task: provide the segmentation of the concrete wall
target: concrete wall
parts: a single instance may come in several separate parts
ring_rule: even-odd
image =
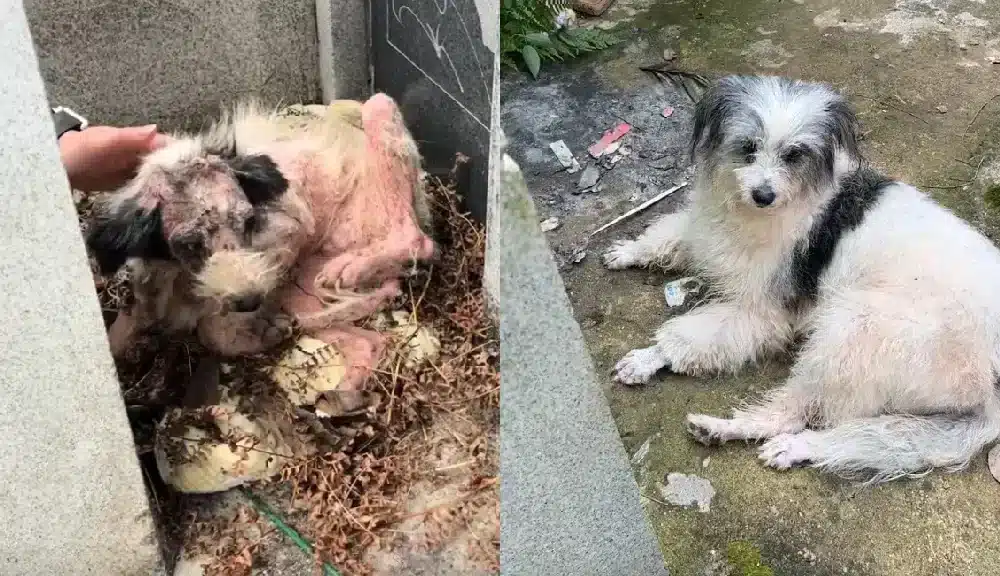
[[[508,576],[599,574],[659,576],[670,575],[641,504],[639,490],[617,430],[546,239],[539,229],[537,213],[517,164],[504,152],[503,138],[497,130],[492,151],[486,275],[487,288],[499,299],[502,385],[501,398],[501,575]]]
[[[19,1],[1,0],[0,5],[0,141],[0,247],[0,414],[0,574],[7,576],[69,575],[144,576],[158,573],[159,555],[148,505],[92,279],[71,196],[61,163],[24,13]]]
[[[319,72],[323,103],[336,99],[365,99],[371,93],[369,60],[370,30],[368,12],[370,7],[368,0],[315,0],[319,55]]]
[[[258,95],[267,102],[318,102],[321,98],[318,68],[319,55],[314,0],[242,0],[234,3],[211,0],[164,0],[155,2],[87,0],[25,0],[24,5],[29,18],[49,99],[55,105],[68,105],[97,123],[126,124],[158,123],[169,128],[200,126],[204,121],[218,116],[221,106],[250,95]]]

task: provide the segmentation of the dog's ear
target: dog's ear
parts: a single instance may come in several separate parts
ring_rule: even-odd
[[[86,243],[97,260],[101,273],[105,275],[113,274],[130,258],[156,259],[167,260],[172,259],[164,233],[160,207],[145,209],[141,207],[133,200],[126,200],[111,212],[97,216],[91,222],[87,232]]]
[[[860,149],[858,144],[859,122],[854,112],[846,101],[841,98],[828,105],[829,121],[831,125],[827,127],[834,138],[835,145],[853,157],[860,158]]]
[[[737,104],[736,94],[739,87],[739,79],[734,77],[727,77],[722,79],[708,91],[704,95],[697,104],[694,116],[694,128],[691,136],[690,147],[690,155],[693,162],[700,157],[708,156],[717,150],[722,143],[724,138],[723,125],[731,115]]]
[[[287,191],[289,183],[270,156],[261,154],[236,156],[225,160],[233,171],[238,182],[251,204],[258,205],[266,203],[279,197]]]

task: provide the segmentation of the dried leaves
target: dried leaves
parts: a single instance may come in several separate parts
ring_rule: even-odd
[[[396,343],[366,387],[383,398],[375,413],[363,419],[322,425],[289,407],[289,416],[297,421],[298,433],[311,435],[340,450],[290,462],[269,486],[256,486],[253,490],[271,493],[279,514],[294,517],[295,528],[314,545],[318,559],[330,562],[346,575],[372,574],[367,555],[373,550],[402,546],[430,550],[443,546],[462,547],[465,558],[481,568],[499,568],[498,426],[499,422],[499,343],[496,322],[488,315],[484,290],[485,230],[462,213],[453,186],[432,179],[427,186],[441,257],[426,270],[409,278],[402,307],[422,326],[430,327],[441,343],[440,354],[432,363],[408,367],[403,354],[406,343]],[[119,366],[119,374],[140,452],[149,451],[152,430],[168,408],[182,404],[185,387],[176,383],[189,381],[202,351],[190,342],[163,342],[153,338]],[[242,576],[248,574],[268,525],[251,511],[243,508],[226,518],[208,520],[191,515],[172,519],[184,525],[186,548],[213,556],[208,573],[213,576]],[[266,371],[245,361],[236,370],[247,377],[239,395],[244,398],[273,397],[273,386],[258,376]],[[125,277],[98,284],[102,307],[115,311],[130,298]],[[401,526],[416,528],[403,535]]]

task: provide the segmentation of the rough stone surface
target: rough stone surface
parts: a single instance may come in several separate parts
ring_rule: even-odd
[[[11,576],[48,574],[147,575],[157,573],[159,557],[151,516],[106,337],[102,318],[68,186],[60,161],[24,13],[19,2],[0,3],[0,128],[0,177],[5,184],[0,199],[0,315],[0,432],[0,573]]]
[[[252,0],[245,2],[217,2],[209,0],[167,0],[159,2],[128,2],[28,0],[23,3],[28,14],[49,99],[55,105],[70,106],[96,123],[135,124],[158,123],[168,128],[196,128],[217,116],[222,107],[249,96],[258,96],[267,103],[314,102],[320,98],[315,0]]]
[[[537,224],[537,214],[515,163],[507,155],[496,156],[495,210],[491,212],[489,234],[504,240],[495,246],[493,266],[499,271],[502,390],[501,401],[501,573],[510,576],[549,574],[626,574],[663,575],[668,574],[641,508],[638,490],[629,470],[628,457],[619,439],[548,247]]]
[[[995,0],[838,0],[672,3],[649,0],[619,0],[593,25],[614,28],[628,37],[626,44],[594,56],[546,68],[546,78],[538,82],[512,74],[501,86],[504,124],[511,153],[521,166],[542,219],[556,215],[563,224],[547,236],[558,260],[567,261],[587,233],[686,177],[686,147],[693,106],[682,93],[637,68],[662,62],[664,49],[676,52],[676,66],[712,76],[732,72],[774,73],[828,82],[845,92],[862,119],[866,153],[878,167],[925,190],[997,241],[1000,210],[983,196],[1000,178],[994,157],[1000,147],[1000,99],[989,103],[997,91],[998,68],[989,61],[1000,49],[1000,4]],[[563,269],[563,279],[626,447],[633,454],[650,438],[648,454],[634,466],[641,489],[655,497],[666,473],[696,474],[710,481],[717,493],[707,514],[646,501],[646,509],[670,569],[677,574],[704,574],[733,541],[751,541],[775,573],[808,576],[842,574],[890,576],[992,574],[1000,561],[1000,493],[981,453],[964,473],[941,473],[864,490],[812,470],[776,471],[762,467],[752,446],[739,443],[711,449],[692,442],[683,429],[687,411],[723,415],[740,402],[781,382],[787,371],[781,359],[733,377],[696,379],[663,374],[641,388],[613,386],[608,371],[630,349],[648,345],[649,337],[670,315],[684,313],[690,305],[670,309],[663,300],[663,282],[687,275],[638,270],[608,272],[595,257]],[[577,178],[562,172],[547,143],[562,138],[571,150],[582,151],[622,119],[639,128],[622,140],[635,151],[601,178],[602,193],[573,196]],[[635,235],[657,215],[674,210],[684,193],[678,193],[637,216],[591,239],[589,251],[597,256],[614,240]],[[660,114],[667,105],[676,110],[668,119]]]
[[[337,99],[365,100],[370,93],[368,45],[369,47],[367,9],[369,3],[365,0],[315,0],[315,10],[318,33],[319,73],[324,103]]]

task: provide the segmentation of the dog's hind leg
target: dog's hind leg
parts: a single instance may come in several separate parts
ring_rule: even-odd
[[[699,376],[722,372],[736,372],[748,362],[756,361],[761,355],[781,350],[791,342],[793,334],[791,325],[785,314],[778,310],[756,310],[751,306],[733,302],[721,302],[706,305],[683,315],[668,320],[656,333],[654,346],[630,351],[615,367],[615,379],[626,384],[637,384],[645,382],[660,369],[668,367],[674,372]]]
[[[1000,436],[1000,400],[995,395],[986,404],[967,414],[946,414],[928,416],[888,415],[852,420],[824,430],[810,430],[776,436],[760,447],[760,459],[770,466],[781,470],[798,465],[807,465],[823,469],[848,478],[866,477],[870,484],[925,473],[935,468],[945,468],[954,471],[964,468],[983,447]]]
[[[725,419],[699,414],[689,414],[686,419],[688,432],[699,442],[706,445],[713,445],[735,440],[758,440],[801,431],[806,428],[815,400],[814,392],[793,377],[782,387],[769,391],[761,402],[734,410],[731,418]]]
[[[665,215],[654,222],[635,240],[627,241],[618,241],[603,255],[604,263],[610,269],[622,269],[630,267],[642,267],[656,265],[668,270],[682,267],[688,259],[682,240],[689,216],[686,210]]]

